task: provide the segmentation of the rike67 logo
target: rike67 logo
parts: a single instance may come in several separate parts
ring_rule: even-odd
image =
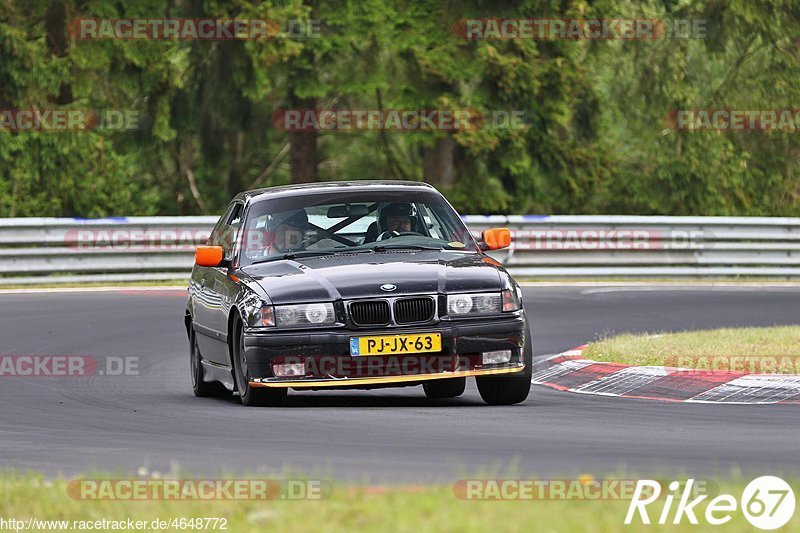
[[[662,525],[669,523],[677,525],[685,518],[690,524],[697,525],[699,515],[709,525],[722,525],[730,521],[736,513],[741,511],[752,526],[764,530],[775,530],[787,524],[794,514],[796,504],[795,495],[789,484],[781,478],[773,476],[762,476],[751,481],[745,488],[739,500],[729,494],[721,494],[706,502],[709,495],[703,493],[692,500],[694,479],[687,480],[682,490],[680,481],[672,481],[668,486],[669,492],[663,499],[663,507],[657,517],[658,510],[654,504],[661,497],[662,485],[656,480],[638,480],[624,523],[628,525],[636,522],[636,516],[645,525],[651,524],[651,517],[647,511],[653,512],[653,520]],[[701,512],[703,505],[705,510]]]

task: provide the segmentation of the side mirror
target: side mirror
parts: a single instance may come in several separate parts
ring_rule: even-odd
[[[219,246],[198,246],[196,250],[195,261],[198,266],[209,267],[215,267],[219,266],[223,259],[223,248]]]
[[[496,250],[505,248],[509,246],[511,242],[511,234],[509,228],[494,228],[485,230],[482,234],[482,241],[485,243],[488,250]]]

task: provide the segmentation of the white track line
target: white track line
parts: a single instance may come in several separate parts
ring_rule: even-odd
[[[0,295],[7,294],[32,294],[55,293],[75,293],[98,292],[142,291],[187,291],[187,286],[119,286],[115,287],[83,287],[61,288],[56,287],[50,288],[12,289],[0,289]]]
[[[700,281],[694,282],[677,280],[675,281],[661,281],[657,282],[637,281],[606,282],[602,281],[572,281],[552,282],[548,281],[536,282],[520,282],[520,286],[529,287],[581,287],[612,288],[626,288],[647,290],[652,288],[681,290],[703,288],[789,288],[800,288],[800,281],[796,282],[722,282]]]

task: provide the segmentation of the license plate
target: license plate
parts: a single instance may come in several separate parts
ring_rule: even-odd
[[[393,354],[403,354],[441,352],[441,333],[425,333],[418,334],[356,337],[350,339],[351,356],[363,356]]]

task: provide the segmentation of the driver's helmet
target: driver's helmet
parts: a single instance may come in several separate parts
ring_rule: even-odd
[[[304,209],[282,212],[270,217],[269,224],[272,235],[270,241],[275,249],[280,252],[283,252],[295,249],[299,246],[303,239],[309,223],[307,214]]]
[[[288,225],[304,232],[307,228],[309,222],[307,212],[303,209],[299,209],[297,210],[284,212],[270,217],[270,225],[275,229],[281,225]]]
[[[389,217],[408,217],[413,229],[415,219],[417,216],[417,209],[415,205],[411,203],[391,203],[381,209],[379,220],[381,228],[386,231]]]

